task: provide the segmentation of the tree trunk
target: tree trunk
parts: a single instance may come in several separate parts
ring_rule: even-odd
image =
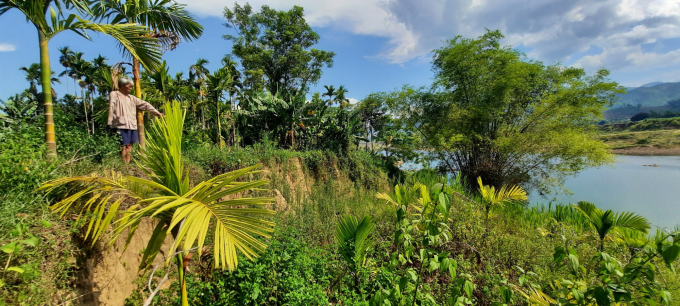
[[[45,110],[45,140],[48,150],[47,155],[50,157],[57,157],[56,141],[53,117],[52,91],[51,86],[51,73],[48,44],[49,41],[42,31],[38,30],[40,54],[41,78],[41,82],[43,93],[43,99]]]
[[[84,92],[84,88],[81,87],[81,101],[83,105],[84,109],[85,116],[86,122],[87,131],[88,135],[90,134],[89,123],[87,111],[87,103],[85,100]]]
[[[135,87],[135,96],[141,99],[142,95],[141,83],[140,74],[140,63],[137,59],[133,57],[133,75]],[[144,120],[144,116],[143,111],[137,109],[136,113],[137,117],[137,126],[138,130],[139,142],[141,148],[145,148],[145,137]]]
[[[216,101],[216,106],[217,122],[218,128],[217,139],[219,146],[220,150],[221,149],[223,148],[223,144],[221,140],[221,117],[219,109],[219,101],[220,100]]]

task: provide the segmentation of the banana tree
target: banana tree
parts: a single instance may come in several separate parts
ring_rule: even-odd
[[[81,17],[90,15],[91,11],[88,6],[89,1],[79,0],[48,0],[40,1],[18,0],[0,0],[0,16],[13,9],[20,11],[26,18],[37,29],[40,49],[41,81],[43,93],[43,101],[45,108],[45,138],[49,156],[57,156],[53,114],[52,92],[51,85],[51,73],[48,42],[58,34],[65,31],[72,31],[84,38],[90,39],[86,31],[92,31],[107,34],[115,39],[136,59],[150,67],[155,67],[158,63],[161,55],[156,39],[148,36],[147,28],[128,23],[112,25],[92,22]],[[64,11],[72,11],[77,13],[65,15]]]
[[[212,232],[212,255],[215,268],[234,270],[238,263],[237,252],[249,259],[257,257],[267,246],[256,237],[269,238],[275,224],[262,218],[275,212],[261,207],[275,203],[273,198],[237,196],[255,190],[268,182],[264,180],[244,180],[257,172],[258,165],[223,174],[191,186],[181,155],[182,134],[185,115],[178,102],[165,105],[165,117],[155,119],[149,130],[147,145],[137,165],[150,179],[123,175],[114,171],[86,176],[60,178],[43,184],[40,189],[51,192],[65,186],[71,187],[62,200],[51,206],[52,210],[63,215],[70,212],[75,213],[87,223],[86,238],[94,243],[114,224],[111,244],[125,231],[129,230],[128,243],[142,220],[149,219],[158,222],[147,244],[140,268],[146,268],[154,259],[166,237],[170,235],[173,239],[171,251],[177,253],[175,257],[179,275],[182,305],[188,305],[185,278],[184,253],[195,248],[199,256],[203,253],[208,231]]]
[[[96,16],[102,19],[107,19],[113,24],[123,24],[132,23],[144,26],[150,31],[146,33],[146,37],[158,39],[162,46],[162,51],[174,50],[183,38],[189,41],[199,38],[203,32],[203,27],[184,9],[185,5],[177,3],[173,0],[131,0],[127,1],[115,0],[100,0],[95,2],[92,9]],[[142,98],[140,71],[140,62],[133,55],[133,79],[135,86],[135,94],[138,98]],[[140,146],[145,147],[144,117],[142,111],[137,111],[138,130]],[[147,70],[156,70],[142,62],[141,63]],[[125,47],[125,53],[129,55],[130,51]]]
[[[648,220],[641,216],[630,212],[625,212],[615,213],[611,210],[603,211],[597,208],[594,204],[585,201],[581,201],[574,205],[574,208],[583,213],[588,219],[592,228],[596,231],[599,237],[599,250],[604,252],[604,240],[618,228],[626,228],[642,232],[647,233],[650,228]]]

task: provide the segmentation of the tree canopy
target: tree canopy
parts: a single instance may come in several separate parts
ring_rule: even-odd
[[[256,91],[264,88],[275,94],[280,91],[293,94],[299,91],[306,92],[308,85],[316,83],[321,78],[323,66],[332,67],[334,52],[320,50],[312,47],[319,42],[319,36],[305,21],[303,7],[295,6],[290,11],[279,11],[263,5],[259,13],[255,13],[249,4],[242,6],[235,4],[233,9],[225,8],[224,15],[227,21],[226,26],[236,30],[237,35],[224,35],[224,38],[233,42],[233,54],[239,59],[244,70],[244,85],[252,91]]]
[[[547,191],[560,184],[566,176],[575,174],[587,167],[603,165],[613,159],[605,145],[594,138],[596,120],[601,118],[603,109],[612,103],[616,94],[624,90],[616,83],[608,80],[608,71],[602,69],[588,76],[583,69],[553,65],[547,66],[540,62],[527,59],[523,53],[509,47],[500,45],[501,32],[489,31],[476,39],[456,37],[434,52],[433,68],[436,82],[429,88],[416,89],[405,87],[394,114],[403,119],[407,126],[417,129],[440,161],[440,167],[449,172],[458,172],[470,186],[479,176],[490,186],[521,185]]]

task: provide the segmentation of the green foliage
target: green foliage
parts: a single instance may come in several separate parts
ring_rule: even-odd
[[[604,242],[608,235],[616,228],[625,228],[642,232],[647,233],[650,227],[649,222],[642,216],[629,212],[623,212],[615,213],[611,210],[603,211],[597,208],[594,204],[585,201],[581,201],[574,205],[575,208],[583,213],[588,219],[592,227],[598,235],[600,240],[600,251],[604,252]]]
[[[244,86],[254,93],[264,89],[275,94],[281,90],[285,97],[292,96],[298,93],[306,93],[308,86],[317,82],[321,76],[323,66],[332,67],[334,52],[320,50],[312,47],[319,42],[319,37],[305,21],[303,7],[295,6],[290,11],[279,11],[264,5],[259,13],[254,12],[249,4],[242,6],[235,4],[233,9],[225,8],[224,16],[227,21],[226,26],[236,30],[237,35],[225,35],[224,38],[233,42],[233,54],[239,58],[244,69]]]
[[[416,90],[407,88],[397,104],[396,114],[407,119],[405,123],[419,131],[429,145],[433,147],[442,166],[449,172],[459,171],[468,185],[480,176],[490,186],[517,185],[532,186],[542,191],[560,184],[561,180],[588,167],[604,164],[612,159],[606,146],[593,137],[595,132],[590,123],[599,118],[604,107],[613,101],[616,93],[622,91],[621,87],[607,79],[608,71],[602,70],[588,77],[582,69],[562,67],[558,65],[546,66],[542,63],[529,60],[518,51],[500,45],[501,34],[497,31],[489,31],[477,39],[456,37],[434,52],[433,68],[435,72],[435,82],[431,89]]]
[[[328,305],[327,289],[333,276],[329,268],[331,255],[328,250],[306,244],[302,235],[296,228],[288,228],[277,230],[268,249],[256,260],[243,262],[235,272],[226,272],[216,271],[201,279],[194,277],[188,277],[189,297],[192,305],[208,305],[212,306],[227,305]]]
[[[25,192],[30,192],[34,189],[39,186],[40,182],[50,178],[56,166],[54,163],[44,158],[45,154],[45,147],[41,129],[26,122],[21,122],[13,124],[7,128],[0,129],[0,199],[10,191]]]
[[[359,272],[364,264],[366,259],[366,255],[369,249],[374,245],[374,239],[370,236],[373,229],[373,225],[370,216],[366,216],[359,222],[356,217],[349,215],[345,215],[338,221],[336,237],[336,242],[339,252],[347,264],[349,272],[353,275],[355,289],[358,289],[359,283]]]

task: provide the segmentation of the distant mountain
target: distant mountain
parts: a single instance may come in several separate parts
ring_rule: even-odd
[[[657,85],[664,84],[667,82],[650,82],[652,83],[648,83],[640,86],[641,87],[653,87]]]
[[[665,105],[670,100],[674,100],[680,98],[680,82],[673,83],[653,82],[654,83],[645,84],[640,87],[628,90],[626,94],[617,95],[619,99],[612,108],[628,105],[647,107],[656,107]]]

